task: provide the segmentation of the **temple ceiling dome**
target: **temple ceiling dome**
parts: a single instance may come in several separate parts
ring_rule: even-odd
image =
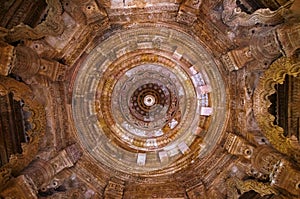
[[[128,28],[115,33],[92,49],[82,64],[77,75],[73,92],[72,105],[73,117],[79,139],[86,151],[99,163],[114,169],[127,173],[152,175],[167,174],[171,169],[173,173],[187,166],[190,162],[208,155],[219,141],[225,126],[227,114],[226,106],[227,98],[222,77],[214,60],[201,43],[197,43],[190,35],[183,31],[165,26],[158,26],[147,24],[132,28]]]

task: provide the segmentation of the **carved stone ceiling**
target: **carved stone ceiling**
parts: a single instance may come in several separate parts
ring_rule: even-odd
[[[191,198],[298,198],[300,194],[300,179],[299,164],[300,160],[299,129],[288,133],[276,123],[270,109],[270,96],[276,92],[275,85],[284,83],[284,77],[288,75],[294,77],[293,89],[287,90],[294,108],[289,117],[299,118],[299,75],[300,71],[299,52],[300,44],[299,1],[277,0],[244,1],[224,0],[209,1],[193,0],[71,0],[22,1],[14,0],[0,4],[0,59],[0,98],[13,92],[15,101],[26,102],[32,116],[32,129],[26,132],[29,141],[23,145],[23,154],[12,154],[6,165],[2,165],[0,173],[0,196],[4,198],[65,198]],[[14,89],[21,86],[27,89]],[[30,90],[27,97],[25,91]]]
[[[77,132],[82,144],[97,161],[113,169],[132,174],[136,173],[148,175],[180,170],[196,159],[206,156],[212,151],[222,135],[226,119],[226,93],[222,77],[215,62],[201,43],[195,43],[194,39],[182,30],[176,30],[171,27],[163,26],[158,27],[151,24],[142,24],[119,31],[102,42],[91,51],[82,64],[77,75],[73,89],[72,106],[73,117]]]

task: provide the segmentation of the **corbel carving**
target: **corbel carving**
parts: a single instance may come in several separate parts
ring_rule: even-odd
[[[5,33],[5,40],[9,42],[14,42],[20,40],[26,39],[30,39],[34,40],[42,38],[42,37],[51,35],[52,36],[57,36],[61,34],[64,30],[64,24],[61,17],[63,11],[59,0],[46,0],[46,1],[48,5],[48,14],[45,20],[39,24],[34,28],[32,28],[29,26],[24,24],[20,24],[14,27],[6,32],[6,30],[0,31]]]
[[[288,11],[288,9],[294,1],[294,0],[289,1],[284,5],[275,11],[271,11],[269,8],[263,9],[259,9],[253,13],[251,14],[246,14],[248,13],[242,11],[237,5],[236,0],[224,0],[223,5],[224,9],[222,13],[222,18],[223,22],[229,26],[233,27],[240,26],[253,26],[257,24],[268,25],[276,25],[282,23],[284,18],[283,17]]]
[[[274,125],[274,121],[275,117],[269,113],[268,108],[270,107],[271,103],[268,97],[276,92],[275,87],[276,84],[282,84],[284,81],[285,75],[297,76],[300,72],[300,62],[298,58],[290,58],[282,57],[275,61],[265,73],[260,78],[260,80],[254,92],[253,100],[254,102],[253,107],[254,115],[261,130],[264,135],[275,149],[282,153],[293,157],[299,164],[300,158],[299,144],[295,144],[292,139],[288,138],[283,135],[284,131],[279,125]]]

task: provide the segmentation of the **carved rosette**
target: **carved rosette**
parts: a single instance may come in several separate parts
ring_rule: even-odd
[[[269,107],[270,107],[271,103],[268,97],[276,92],[275,87],[276,84],[283,84],[286,75],[297,76],[300,72],[300,64],[299,59],[295,58],[290,58],[282,57],[275,61],[260,79],[259,83],[254,93],[254,103],[253,110],[257,121],[262,132],[268,139],[275,149],[284,154],[288,155],[292,155],[294,159],[298,162],[300,162],[300,153],[298,144],[295,145],[291,139],[285,137],[283,128],[277,125],[274,125],[274,121],[275,117],[267,111]]]
[[[39,147],[39,141],[43,136],[45,132],[46,121],[44,107],[33,97],[34,95],[29,87],[22,83],[10,78],[4,77],[0,77],[0,96],[6,95],[13,92],[14,99],[18,101],[23,100],[24,104],[23,110],[30,113],[30,116],[28,120],[31,125],[31,129],[26,132],[29,138],[27,143],[22,143],[22,154],[15,154],[10,157],[10,161],[0,169],[11,169],[13,174],[17,174],[31,162],[34,158],[38,151]]]

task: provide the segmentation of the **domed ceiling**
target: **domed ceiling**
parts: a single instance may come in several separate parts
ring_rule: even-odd
[[[291,0],[218,0],[214,1],[184,0],[69,0],[25,1],[11,0],[0,3],[0,198],[26,198],[139,199],[157,198],[192,199],[253,199],[295,199],[300,197],[300,135],[299,131],[300,103],[300,66],[299,53],[300,43],[299,2]]]
[[[76,78],[72,100],[72,105],[74,122],[78,132],[78,137],[91,156],[101,163],[111,168],[128,173],[153,174],[173,172],[187,166],[190,162],[209,154],[219,140],[226,120],[226,92],[222,77],[213,59],[199,41],[195,42],[194,38],[183,31],[162,25],[158,27],[150,24],[144,24],[126,28],[126,29],[115,33],[95,47],[84,60]]]

